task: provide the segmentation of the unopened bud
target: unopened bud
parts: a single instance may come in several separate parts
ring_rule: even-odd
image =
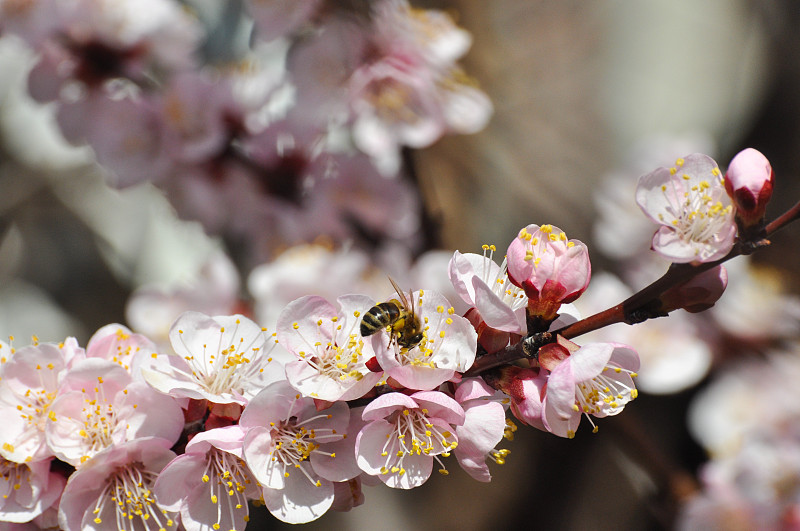
[[[725,178],[725,187],[726,191],[733,201],[736,207],[736,217],[741,227],[747,228],[759,224],[763,219],[767,203],[771,199],[774,177],[774,173],[768,159],[760,152],[752,148],[747,148],[736,155],[730,163]]]
[[[506,366],[485,374],[484,379],[492,387],[502,391],[512,399],[511,410],[517,418],[524,423],[544,430],[542,419],[542,399],[547,378],[538,370],[513,366]]]
[[[667,313],[679,308],[691,313],[697,313],[711,308],[722,295],[727,286],[727,272],[724,266],[720,265],[696,276],[684,284],[672,288],[661,295],[661,309]]]

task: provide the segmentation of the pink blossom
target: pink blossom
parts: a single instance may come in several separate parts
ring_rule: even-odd
[[[40,344],[19,349],[3,364],[0,382],[0,423],[4,427],[0,432],[0,455],[8,460],[21,463],[41,460],[54,454],[46,444],[45,428],[53,414],[51,409],[57,394],[60,383],[67,369],[63,353],[57,346],[50,344]],[[7,346],[3,344],[3,350],[8,350]]]
[[[176,354],[159,354],[148,363],[143,365],[142,372],[147,382],[155,388],[172,396],[207,400],[218,404],[235,403],[243,405],[269,383],[285,378],[282,362],[272,357],[273,350],[279,356],[285,356],[285,352],[276,346],[275,341],[265,330],[249,319],[241,315],[211,317],[198,312],[186,312],[173,324],[169,337]]]
[[[399,149],[403,146],[418,148],[430,146],[446,132],[471,133],[481,130],[487,123],[492,111],[491,102],[481,91],[458,81],[460,71],[454,68],[438,71],[426,64],[407,57],[389,57],[361,67],[351,77],[349,89],[353,117],[353,140],[359,149],[373,158],[383,173],[389,175],[396,174],[399,168]]]
[[[141,437],[156,436],[173,443],[177,441],[183,428],[184,418],[180,408],[174,399],[153,389],[143,382],[135,382],[126,370],[113,361],[97,358],[90,358],[74,365],[64,376],[59,388],[58,396],[51,405],[49,419],[46,429],[47,443],[58,458],[78,468],[92,457],[106,448]]]
[[[375,356],[371,344],[365,343],[359,331],[362,315],[374,305],[374,301],[365,296],[345,295],[337,299],[338,309],[321,297],[311,296],[303,297],[289,304],[282,313],[278,321],[277,332],[278,341],[299,359],[285,365],[288,382],[305,396],[328,401],[356,399],[368,392],[381,378],[382,373],[371,372],[366,366],[366,361]]]
[[[588,285],[591,274],[591,266],[586,245],[578,240],[569,240],[564,232],[552,225],[537,225],[531,224],[521,230],[518,236],[509,246],[507,253],[507,267],[510,281],[524,290],[528,298],[528,311],[546,321],[555,319],[562,304],[573,302],[581,295]]]
[[[386,330],[373,335],[372,344],[379,364],[386,374],[401,385],[411,389],[425,390],[434,388],[453,377],[456,372],[465,372],[474,362],[477,345],[477,334],[468,320],[455,314],[454,309],[444,296],[436,292],[419,290],[410,294],[414,307],[414,311],[422,326],[422,341],[410,349],[400,345]]]
[[[187,530],[214,529],[244,529],[248,518],[248,499],[260,499],[261,495],[257,482],[242,457],[242,443],[246,432],[240,425],[209,430],[195,435],[187,445],[184,454],[178,456],[163,468],[155,483],[153,490],[161,506],[170,511],[180,512],[182,524]]]
[[[156,348],[153,342],[143,335],[134,333],[125,326],[118,324],[109,324],[99,329],[90,339],[86,348],[86,357],[105,359],[117,363],[136,378],[141,378],[138,368],[142,356],[150,356],[156,352]]]
[[[0,521],[21,523],[31,521],[53,505],[60,496],[66,482],[65,477],[57,472],[51,472],[50,467],[52,459],[48,459],[26,463],[17,463],[0,458],[0,516]]]
[[[174,3],[167,0],[78,0],[70,2],[62,2],[48,11],[52,18],[49,28],[52,32],[48,41],[43,43],[45,50],[56,51],[58,61],[45,61],[46,71],[35,69],[32,75],[32,91],[35,95],[40,84],[80,85],[92,89],[99,87],[109,79],[124,77],[142,81],[146,72],[152,74],[152,70],[167,71],[193,66],[192,55],[201,37],[201,29],[196,20]]]
[[[427,63],[434,65],[448,65],[460,59],[468,50],[472,43],[471,35],[465,30],[456,26],[451,16],[444,11],[416,8],[411,6],[407,0],[380,0],[374,7],[375,37],[381,48],[388,54],[401,55],[417,55]]]
[[[467,32],[455,26],[449,16],[441,12],[413,9],[406,0],[384,0],[373,7],[374,26],[371,47],[376,58],[356,69],[347,83],[353,120],[353,140],[358,148],[372,157],[384,174],[395,174],[399,167],[399,150],[400,146],[427,147],[447,132],[474,133],[485,127],[492,112],[492,105],[487,96],[470,83],[454,62],[469,49],[471,40]]]
[[[454,399],[464,408],[465,418],[464,423],[456,426],[455,431],[459,443],[453,452],[461,466],[474,480],[488,482],[492,479],[486,462],[487,458],[499,464],[504,463],[508,450],[499,450],[495,447],[502,441],[508,428],[505,411],[508,398],[501,392],[493,390],[480,378],[470,378],[462,381],[456,390]]]
[[[288,249],[271,261],[260,265],[253,269],[248,279],[248,288],[254,298],[256,314],[262,323],[277,323],[278,317],[286,305],[292,301],[307,295],[317,295],[332,300],[343,293],[362,292],[365,287],[363,279],[369,275],[371,264],[369,255],[357,249],[340,250],[336,251],[322,245],[315,244],[296,246]],[[320,282],[323,278],[328,281]]]
[[[540,364],[551,371],[547,381],[546,393],[543,402],[543,419],[546,429],[559,436],[573,438],[582,414],[602,417],[619,414],[626,404],[639,395],[632,379],[639,367],[638,354],[630,347],[613,343],[593,343],[580,347],[570,342],[569,350],[560,344],[550,344],[540,350]]]
[[[164,129],[164,146],[171,159],[185,163],[196,163],[212,159],[220,154],[226,148],[230,133],[227,126],[225,112],[231,101],[230,86],[211,78],[201,71],[188,71],[176,75],[171,78],[168,85],[160,95],[159,115],[163,121]]]
[[[774,172],[767,158],[760,152],[752,148],[747,148],[736,155],[731,161],[726,172],[724,182],[726,191],[736,206],[736,218],[741,221],[744,226],[752,226],[763,219],[767,203],[771,198],[774,180]]]
[[[114,529],[123,527],[122,522],[129,528],[174,530],[178,525],[177,514],[168,511],[160,505],[152,490],[158,474],[176,456],[169,448],[172,442],[155,437],[146,437],[107,448],[95,456],[71,475],[64,490],[59,507],[59,523],[62,530],[69,531],[106,531],[111,525]]]
[[[347,437],[351,411],[344,402],[337,402],[322,412],[318,412],[313,399],[303,397],[286,382],[275,382],[256,395],[245,408],[240,419],[240,427],[249,428],[243,443],[244,459],[263,488],[262,492],[267,508],[277,518],[288,523],[304,523],[317,519],[330,508],[334,497],[333,481],[343,481],[359,474],[352,458],[330,449],[330,445],[346,438],[352,442],[352,437]],[[351,455],[353,451],[351,442],[349,446]]]
[[[372,401],[364,410],[362,419],[369,422],[359,433],[356,442],[357,465],[366,473],[376,476],[390,488],[411,489],[426,482],[432,471],[434,458],[442,466],[441,470],[447,471],[438,456],[447,456],[459,444],[455,428],[465,423],[464,409],[452,398],[438,391],[420,391],[409,396],[401,393],[387,393]]]
[[[495,329],[522,335],[526,333],[525,309],[527,302],[527,297],[521,288],[511,283],[507,273],[505,260],[499,267],[489,256],[470,253],[462,254],[456,250],[449,265],[450,278],[458,293],[464,301],[476,308],[486,325]],[[494,251],[493,246],[485,246],[485,250]]]
[[[124,187],[147,181],[159,182],[173,171],[173,162],[169,157],[164,144],[164,125],[156,102],[148,94],[142,94],[128,83],[120,81],[121,87],[108,93],[90,93],[76,100],[62,103],[57,112],[57,119],[62,132],[67,139],[76,144],[87,142],[93,148],[97,161],[111,172],[110,180],[116,187]],[[126,127],[118,127],[123,122]]]
[[[706,155],[693,154],[677,160],[675,166],[659,168],[640,178],[636,192],[636,201],[644,213],[661,227],[653,236],[652,247],[661,256],[677,263],[714,261],[726,255],[733,246],[736,233],[733,205],[725,190],[721,173],[715,161]]]

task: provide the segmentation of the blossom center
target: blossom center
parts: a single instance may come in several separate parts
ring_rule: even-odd
[[[618,367],[607,365],[595,378],[578,383],[576,396],[577,400],[576,408],[582,413],[598,416],[614,415],[620,412],[626,404],[638,396],[638,392],[632,384],[631,376],[636,376],[636,373]]]
[[[404,409],[394,414],[392,431],[387,435],[387,439],[382,449],[381,456],[385,457],[385,462],[381,469],[381,474],[397,474],[401,476],[407,472],[404,466],[404,459],[409,456],[417,455],[436,456],[441,454],[446,457],[458,444],[455,434],[448,430],[435,425],[427,416],[427,410],[423,408],[414,410]],[[393,422],[390,417],[389,422]]]
[[[314,473],[307,470],[306,463],[313,453],[321,453],[332,457],[336,455],[319,450],[321,442],[334,442],[342,439],[343,435],[337,433],[335,429],[327,428],[308,428],[304,425],[320,419],[331,419],[331,414],[320,414],[298,423],[296,416],[277,423],[271,423],[272,428],[271,437],[274,442],[271,454],[271,467],[279,467],[283,476],[289,478],[291,469],[298,469],[311,483],[321,487],[321,482],[316,478]]]
[[[96,502],[93,511],[95,524],[104,523],[114,525],[120,530],[149,529],[163,529],[176,527],[177,522],[172,519],[169,513],[157,506],[155,496],[150,490],[158,474],[146,470],[141,463],[132,463],[126,466],[116,469],[111,475]]]
[[[230,335],[226,336],[226,327],[221,327],[219,333],[219,340],[216,346],[203,343],[201,353],[191,353],[184,358],[192,370],[191,376],[208,392],[216,395],[233,392],[240,393],[244,390],[245,384],[257,377],[272,360],[268,355],[268,350],[265,345],[264,336],[266,329],[262,329],[262,333],[255,336],[251,341],[246,343],[244,337],[238,335],[240,320],[236,319],[236,326]],[[183,330],[179,330],[180,337],[183,342]],[[185,347],[189,350],[188,345],[184,342]]]
[[[367,371],[362,354],[364,343],[362,337],[355,327],[361,312],[355,311],[354,315],[356,319],[348,330],[344,330],[338,317],[330,318],[330,324],[332,328],[330,332],[331,339],[325,342],[318,341],[312,342],[306,341],[314,354],[310,356],[305,352],[300,350],[299,355],[321,374],[325,375],[335,380],[343,382],[349,379],[361,380]],[[315,323],[320,327],[325,326],[327,322],[321,318]],[[295,327],[299,332],[299,325]]]
[[[691,176],[685,173],[681,175],[679,180],[673,178],[671,187],[666,184],[661,186],[661,190],[667,200],[667,212],[672,216],[673,220],[665,220],[663,215],[659,216],[661,221],[670,223],[678,233],[683,241],[709,242],[718,238],[724,226],[730,223],[730,219],[733,214],[733,207],[724,189],[723,181],[719,169],[715,167],[711,172],[711,180],[702,179],[694,183]],[[679,159],[676,166],[670,169],[671,174],[676,175],[683,162]],[[677,206],[670,201],[670,197],[678,198]]]
[[[493,255],[496,250],[496,246],[484,244],[483,249],[484,264],[481,279],[503,303],[510,307],[513,311],[526,306],[526,296],[523,289],[512,284],[508,276],[507,267],[507,258],[504,258],[496,274],[492,275],[494,261],[493,260]]]
[[[401,365],[410,365],[420,367],[437,368],[436,357],[437,352],[442,348],[448,327],[453,324],[452,316],[455,312],[453,307],[446,308],[439,304],[434,312],[430,312],[422,318],[422,340],[410,350],[393,341],[396,350],[395,357]],[[419,300],[420,306],[422,302],[421,296]]]
[[[0,490],[3,500],[7,499],[22,488],[23,483],[29,483],[30,479],[29,474],[30,470],[27,465],[16,463],[0,458],[0,475],[4,481],[0,485]]]
[[[245,520],[248,513],[247,502],[245,492],[249,486],[253,484],[253,480],[245,462],[234,455],[213,447],[207,454],[207,466],[200,480],[208,486],[210,502],[217,506],[217,520],[214,529],[218,529],[220,523],[223,519],[223,512],[227,515],[232,515],[235,511],[244,512]]]

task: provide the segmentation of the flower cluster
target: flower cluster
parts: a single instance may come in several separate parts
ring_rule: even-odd
[[[170,328],[168,350],[118,324],[100,329],[83,349],[72,338],[59,345],[37,344],[13,352],[6,344],[0,384],[0,415],[6,421],[1,451],[9,480],[26,487],[0,503],[8,521],[28,521],[56,509],[63,529],[104,529],[127,520],[147,529],[202,528],[244,529],[251,501],[260,501],[278,519],[294,523],[309,522],[333,508],[350,508],[362,502],[361,483],[373,476],[391,488],[410,489],[425,483],[435,467],[447,475],[446,457],[452,454],[467,473],[481,482],[492,479],[487,461],[503,464],[509,451],[497,445],[517,428],[505,414],[509,407],[518,420],[564,437],[573,437],[582,415],[600,417],[617,414],[636,396],[637,354],[629,347],[612,343],[577,345],[556,334],[557,341],[541,347],[536,358],[478,376],[467,375],[478,357],[490,356],[519,342],[525,336],[575,320],[569,305],[589,284],[587,246],[567,238],[557,227],[529,225],[509,247],[507,264],[495,265],[489,245],[483,255],[455,253],[448,266],[453,286],[468,308],[464,316],[437,290],[397,291],[388,301],[378,302],[365,295],[342,295],[333,302],[319,296],[303,296],[285,305],[273,334],[243,315],[213,317],[193,311],[183,313]]]

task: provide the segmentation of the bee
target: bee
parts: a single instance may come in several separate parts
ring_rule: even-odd
[[[390,277],[389,280],[400,298],[380,303],[372,307],[364,314],[360,326],[360,332],[363,337],[373,335],[382,329],[389,328],[391,337],[402,347],[411,349],[421,342],[423,336],[419,317],[414,313],[413,296],[410,291],[408,298],[394,281]]]

